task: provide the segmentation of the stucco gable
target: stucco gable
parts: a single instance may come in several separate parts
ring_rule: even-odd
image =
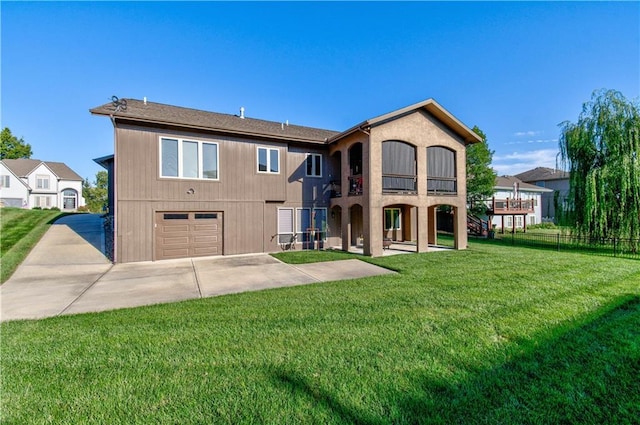
[[[481,137],[460,121],[433,99],[427,99],[427,100],[367,120],[329,139],[328,142],[332,143],[343,138],[352,133],[358,131],[368,131],[373,127],[385,124],[420,111],[426,112],[433,117],[446,128],[454,134],[466,144],[476,143],[482,141]]]

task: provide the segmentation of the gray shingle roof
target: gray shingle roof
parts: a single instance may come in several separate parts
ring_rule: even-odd
[[[113,103],[108,103],[90,110],[92,114],[110,116],[118,119],[199,129],[231,134],[265,137],[293,141],[312,143],[322,143],[339,132],[321,129],[250,118],[241,118],[235,115],[210,112],[187,108],[151,102],[146,102],[134,99],[126,99],[127,103],[126,110],[120,110],[116,112]]]
[[[61,179],[68,180],[76,180],[81,181],[84,179],[80,176],[65,164],[60,162],[44,161],[47,166]]]
[[[20,177],[26,177],[38,166],[43,163],[50,168],[51,171],[60,179],[77,181],[81,181],[84,179],[81,177],[65,164],[60,162],[43,161],[35,159],[3,159],[2,162],[15,174]]]
[[[540,187],[527,183],[523,182],[515,176],[497,176],[496,181],[494,187],[496,189],[502,189],[509,190],[513,188],[514,183],[518,183],[519,189],[524,191],[545,192],[552,192],[552,190],[550,189]]]
[[[570,173],[561,170],[557,170],[545,167],[538,167],[515,175],[521,180],[528,182],[543,181],[564,179],[568,179],[570,177]]]

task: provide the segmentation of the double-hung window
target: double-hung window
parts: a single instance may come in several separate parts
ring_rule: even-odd
[[[10,186],[10,176],[8,175],[0,175],[0,188],[9,188]]]
[[[275,148],[257,147],[257,171],[260,173],[266,173],[279,174],[279,149]]]
[[[219,180],[219,171],[218,144],[214,142],[207,142],[181,139],[167,138],[160,138],[160,158],[161,162],[160,173],[160,177],[169,177]]]
[[[306,176],[313,177],[322,177],[322,155],[320,154],[310,153],[306,155]]]
[[[43,208],[47,208],[51,206],[51,197],[49,196],[35,196],[35,204],[34,206]]]
[[[296,232],[298,236],[298,241],[306,241],[308,238],[308,231],[311,227],[311,208],[296,208]]]
[[[36,175],[36,187],[37,189],[41,189],[48,190],[50,186],[49,185],[49,176],[47,175]]]

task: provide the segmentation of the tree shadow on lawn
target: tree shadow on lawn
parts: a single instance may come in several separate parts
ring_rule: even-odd
[[[393,394],[392,399],[380,400],[385,411],[394,412],[391,417],[381,417],[372,412],[351,406],[337,398],[330,388],[321,388],[310,379],[297,373],[276,368],[271,372],[275,385],[287,387],[294,395],[311,398],[319,409],[326,409],[338,422],[360,424],[414,423],[471,424],[477,423],[542,424],[628,424],[639,423],[640,413],[640,296],[631,295],[620,299],[592,315],[591,319],[565,331],[551,330],[543,335],[521,343],[513,360],[491,369],[470,370],[470,379],[453,383],[423,375],[411,379],[415,383],[412,394]]]

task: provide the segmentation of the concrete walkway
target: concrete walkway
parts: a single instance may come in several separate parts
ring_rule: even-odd
[[[104,255],[104,236],[101,216],[93,214],[79,214],[64,217],[56,222],[47,232],[10,279],[0,287],[0,321],[43,318],[76,313],[94,312],[265,289],[394,273],[389,270],[358,260],[348,260],[297,265],[286,264],[266,254],[209,257],[112,265]]]

